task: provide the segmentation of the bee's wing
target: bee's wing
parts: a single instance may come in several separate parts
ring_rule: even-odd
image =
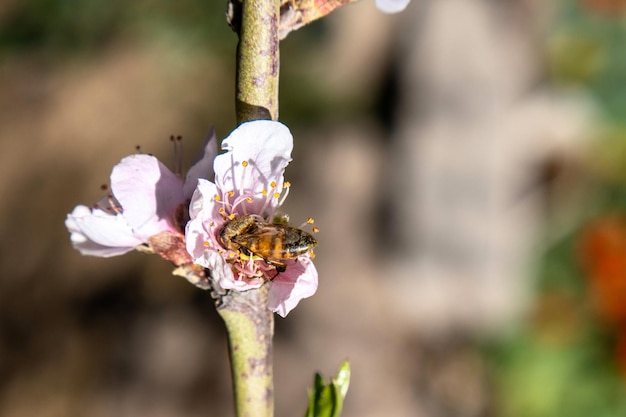
[[[280,233],[281,228],[277,228],[271,224],[266,225],[262,224],[258,225],[245,233],[242,233],[233,237],[232,240],[237,243],[245,245],[249,241],[262,238],[275,236]]]
[[[289,246],[294,245],[299,243],[303,232],[300,230],[287,225],[279,224],[264,224],[259,226],[254,234],[256,236],[263,237],[268,236],[280,236],[282,244],[285,246]]]

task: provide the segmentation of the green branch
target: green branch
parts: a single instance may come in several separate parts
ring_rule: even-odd
[[[241,19],[239,27],[239,42],[237,52],[237,71],[236,104],[237,123],[240,124],[246,121],[264,119],[278,120],[279,45],[279,36],[278,38],[280,0],[243,0],[241,7]]]
[[[272,342],[274,330],[273,314],[268,308],[268,284],[258,289],[241,292],[231,291],[227,296],[222,298],[223,304],[218,307],[218,312],[226,324],[229,340],[229,347],[236,411],[236,417],[273,417],[273,381]]]
[[[231,291],[221,297],[218,312],[225,322],[228,334],[232,376],[237,417],[272,417],[274,409],[272,347],[274,328],[273,314],[268,308],[268,285],[264,285],[260,288],[241,292]],[[238,125],[247,121],[265,119],[278,120],[279,44],[278,32],[280,0],[231,0],[231,5],[236,9],[233,16],[229,16],[229,21],[232,25],[234,19],[239,36],[237,55],[236,114]]]

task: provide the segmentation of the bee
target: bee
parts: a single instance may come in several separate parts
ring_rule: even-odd
[[[286,265],[283,260],[295,258],[312,250],[317,244],[316,239],[306,231],[280,223],[269,223],[261,221],[251,215],[245,215],[228,222],[221,231],[219,237],[223,245],[228,249],[240,252],[247,256],[257,256],[263,259],[266,263],[275,267],[278,273],[286,271]]]

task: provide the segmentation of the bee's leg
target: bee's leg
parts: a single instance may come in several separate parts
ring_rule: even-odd
[[[285,272],[286,268],[286,264],[283,263],[278,261],[273,260],[265,259],[266,263],[275,267],[278,273]]]
[[[239,246],[239,251],[244,255],[248,257],[252,257],[253,255],[253,254],[250,250],[243,246]]]
[[[277,270],[275,274],[275,275],[270,278],[269,277],[269,281],[272,281],[281,273]]]

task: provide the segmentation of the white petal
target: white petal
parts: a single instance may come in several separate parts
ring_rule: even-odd
[[[153,156],[142,154],[127,156],[114,167],[111,177],[111,190],[123,209],[123,216],[137,235],[145,239],[166,230],[175,231],[173,224],[174,212],[178,204],[183,203],[182,181]]]
[[[211,277],[221,288],[228,289],[234,289],[233,283],[235,282],[233,273],[230,266],[218,252],[213,250],[205,250],[202,257],[196,260],[196,263],[209,269],[211,273]]]
[[[197,186],[190,201],[189,210],[190,219],[194,219],[198,217],[202,219],[210,219],[221,220],[221,216],[219,216],[217,204],[214,197],[219,193],[215,185],[209,181],[199,178]]]
[[[76,207],[71,214],[68,214],[65,224],[71,234],[71,240],[75,248],[85,255],[89,255],[105,257],[120,255],[129,251],[142,243],[142,240],[138,238],[134,235],[132,230],[121,215],[113,215],[101,210],[97,209],[92,210],[85,206],[80,205]]]
[[[309,257],[299,257],[297,262],[291,265],[288,263],[286,271],[279,274],[271,283],[268,302],[270,310],[284,317],[303,299],[311,296],[316,292],[318,285],[318,273],[313,263]]]
[[[260,194],[262,190],[267,190],[272,193],[270,184],[275,180],[278,192],[282,191],[283,175],[285,168],[291,160],[291,154],[293,147],[293,138],[288,128],[281,123],[267,120],[245,122],[232,132],[222,143],[222,148],[228,151],[216,157],[214,165],[215,173],[215,183],[222,192],[233,190],[237,196],[245,192],[250,193]],[[258,212],[264,202],[256,202],[247,206],[250,212]],[[247,162],[248,166],[243,166],[243,161]]]
[[[407,7],[411,0],[376,0],[376,5],[378,9],[386,13],[397,13],[403,11]]]
[[[210,240],[205,229],[201,218],[197,218],[189,221],[186,226],[185,236],[185,240],[187,251],[191,256],[195,263],[206,267],[208,267],[201,262],[204,262],[204,253],[207,249],[205,242],[209,242]]]
[[[192,166],[187,173],[183,191],[185,199],[190,198],[194,191],[200,178],[210,180],[213,176],[213,163],[217,153],[217,139],[214,128],[211,128],[202,151],[199,158]]]

